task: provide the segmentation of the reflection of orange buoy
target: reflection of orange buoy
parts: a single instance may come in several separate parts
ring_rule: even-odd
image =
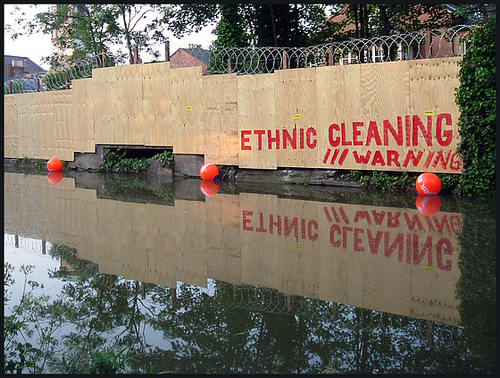
[[[417,196],[416,205],[419,212],[426,216],[434,215],[440,210],[441,206],[441,200],[439,196],[435,195],[431,196],[421,194]]]
[[[214,180],[215,176],[219,176],[219,171],[218,167],[214,164],[210,163],[206,163],[208,164],[203,165],[200,170],[200,175],[203,180]]]
[[[63,165],[60,159],[56,158],[53,158],[48,161],[47,166],[48,170],[52,172],[58,172],[63,170]]]
[[[49,172],[47,176],[48,179],[50,183],[55,184],[57,184],[61,182],[63,178],[63,172],[61,171],[57,171],[59,172]]]
[[[208,196],[212,196],[216,194],[217,194],[218,191],[220,186],[216,184],[213,180],[203,180],[201,183],[200,188],[203,194]]]
[[[441,182],[439,178],[436,174],[427,172],[422,174],[417,178],[416,182],[416,186],[417,190],[420,194],[429,195],[437,195],[441,189]]]

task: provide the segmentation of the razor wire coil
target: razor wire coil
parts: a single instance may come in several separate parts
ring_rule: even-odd
[[[306,47],[223,47],[211,46],[208,53],[209,59],[207,74],[221,74],[232,73],[240,75],[266,74],[285,69],[384,62],[464,56],[469,46],[462,40],[475,26],[471,25],[459,25],[454,27],[437,30],[421,30],[409,33],[391,35],[369,38],[355,38],[344,41],[332,42]],[[124,65],[123,56],[117,57],[107,52],[105,57],[101,54],[87,57],[68,67],[64,67],[64,62],[60,69],[30,77],[17,77],[9,83],[4,81],[4,94],[70,89],[72,80],[92,77],[92,70],[106,66]]]

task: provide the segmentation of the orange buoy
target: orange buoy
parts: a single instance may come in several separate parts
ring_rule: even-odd
[[[210,163],[206,163],[208,164],[203,165],[200,170],[200,175],[203,180],[214,180],[215,176],[219,176],[219,171],[218,167],[214,164]]]
[[[426,216],[434,215],[440,210],[441,206],[441,200],[439,196],[435,195],[430,196],[421,194],[417,196],[416,205],[419,212]]]
[[[220,185],[216,184],[213,180],[203,180],[200,185],[200,188],[203,194],[207,196],[212,196],[216,194],[218,192]]]
[[[436,174],[427,172],[428,173],[423,173],[417,178],[416,183],[416,188],[419,193],[425,195],[437,195],[441,189],[441,182],[439,178]]]
[[[61,182],[63,178],[63,174],[64,175],[62,171],[59,171],[55,172],[49,172],[47,176],[49,182],[55,185]]]
[[[63,170],[63,165],[60,159],[56,158],[52,158],[48,161],[47,166],[48,170],[52,172],[58,172]]]

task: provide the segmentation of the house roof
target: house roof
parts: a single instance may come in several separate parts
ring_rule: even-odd
[[[197,48],[180,48],[201,62],[207,65],[208,66],[210,61],[209,52],[210,51],[201,48],[195,47]]]
[[[13,64],[13,61],[20,61],[22,60],[24,64],[24,73],[26,74],[30,74],[43,73],[48,71],[44,69],[38,65],[28,58],[27,57],[8,55],[4,55],[4,67],[10,64]]]

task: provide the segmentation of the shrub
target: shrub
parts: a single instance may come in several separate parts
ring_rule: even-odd
[[[100,166],[99,171],[104,172],[116,172],[120,173],[137,172],[145,171],[149,168],[150,164],[146,159],[142,158],[129,158],[125,156],[127,154],[123,151],[124,152],[120,152],[120,148],[115,152],[106,148],[105,153],[105,158],[104,162]]]
[[[496,19],[490,19],[473,30],[466,39],[470,42],[471,46],[460,63],[461,69],[459,75],[460,84],[455,93],[456,102],[459,107],[460,113],[458,124],[461,140],[457,149],[463,161],[464,171],[461,176],[457,188],[457,192],[463,195],[495,195],[496,133]]]
[[[170,167],[170,168],[174,167],[174,156],[172,152],[172,151],[167,150],[165,151],[157,154],[153,156],[153,160],[154,159],[158,160],[162,167]]]

